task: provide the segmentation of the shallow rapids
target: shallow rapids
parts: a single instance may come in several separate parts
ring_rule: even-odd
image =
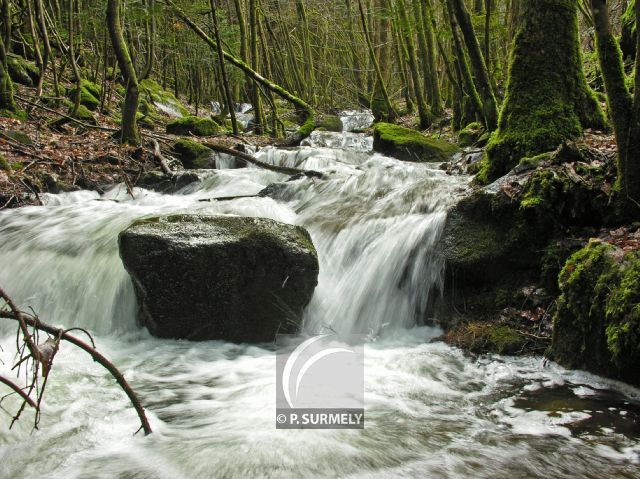
[[[0,424],[0,477],[109,478],[321,478],[332,477],[369,478],[413,477],[441,478],[565,478],[640,477],[640,390],[583,373],[571,372],[534,358],[470,357],[442,343],[430,343],[441,331],[431,325],[432,305],[443,290],[443,264],[434,253],[450,205],[467,187],[468,178],[447,175],[434,164],[408,164],[373,153],[371,138],[351,131],[367,127],[368,116],[352,112],[344,117],[345,133],[316,133],[297,149],[266,148],[255,154],[261,161],[324,172],[329,179],[287,181],[286,176],[255,168],[202,171],[202,180],[170,196],[135,188],[133,200],[122,185],[103,195],[85,192],[46,197],[47,206],[0,212],[0,284],[24,307],[32,306],[47,323],[88,328],[95,333],[99,349],[117,364],[146,404],[155,433],[148,437],[134,436],[137,420],[123,393],[84,353],[63,345],[48,385],[40,431],[31,432],[30,412],[9,432],[9,415]],[[319,252],[321,270],[318,287],[305,315],[303,333],[363,333],[371,339],[365,348],[366,429],[362,431],[296,431],[275,429],[275,351],[273,345],[251,346],[212,342],[198,343],[154,339],[136,326],[134,292],[117,253],[117,234],[137,218],[178,212],[266,217],[307,227]],[[4,325],[0,370],[5,375],[12,364],[15,339]],[[213,198],[256,194],[275,182],[272,197],[216,202]],[[9,397],[1,405],[12,412],[17,402]],[[218,167],[233,166],[234,162],[220,156]]]

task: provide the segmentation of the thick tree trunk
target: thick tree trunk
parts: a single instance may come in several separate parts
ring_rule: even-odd
[[[516,36],[512,54],[505,100],[501,114],[499,129],[487,148],[487,157],[480,178],[486,180],[492,180],[506,173],[522,159],[555,149],[564,140],[580,137],[583,127],[605,128],[605,121],[599,106],[587,84],[582,68],[582,60],[578,33],[577,0],[528,0],[525,5],[520,28]]]
[[[107,5],[107,23],[112,44],[118,63],[126,85],[126,93],[124,103],[122,110],[121,139],[121,143],[136,145],[140,144],[140,137],[137,124],[137,118],[139,95],[139,87],[136,72],[127,47],[122,30],[120,14],[120,0],[108,0]]]

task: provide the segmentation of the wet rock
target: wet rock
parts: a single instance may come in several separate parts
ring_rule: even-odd
[[[184,138],[176,141],[173,148],[176,154],[186,169],[211,169],[215,168],[215,159],[212,150],[195,141]]]
[[[7,65],[10,77],[15,82],[28,87],[34,87],[38,81],[39,75],[39,70],[34,64],[26,60],[21,56],[9,53],[7,56]]]
[[[141,178],[136,186],[166,194],[172,194],[192,184],[200,182],[201,180],[200,176],[194,172],[178,172],[171,178],[167,177],[164,173],[157,171],[156,171],[145,174]]]
[[[640,309],[640,254],[638,250],[626,251],[610,244],[594,241],[569,258],[559,278],[561,292],[554,321],[552,357],[566,367],[582,369],[623,380],[640,386]]]
[[[416,162],[441,162],[449,160],[454,155],[461,151],[456,145],[440,140],[430,138],[417,131],[409,129],[396,125],[385,123],[379,123],[374,126],[374,142],[373,147],[374,151],[405,161]]]
[[[193,340],[220,340],[255,343],[272,341],[277,333],[294,333],[300,325],[303,310],[309,302],[316,286],[319,269],[317,255],[309,235],[303,228],[260,218],[177,215],[137,221],[119,235],[120,253],[125,267],[131,276],[140,308],[138,317],[154,336],[166,338],[181,338]]]
[[[460,131],[459,130],[458,135],[459,143],[461,147],[468,147],[474,145],[478,141],[485,131],[484,127],[480,122],[475,122],[468,125]]]

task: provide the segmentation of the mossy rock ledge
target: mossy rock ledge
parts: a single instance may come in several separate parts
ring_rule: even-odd
[[[570,257],[560,275],[559,280],[561,292],[555,317],[552,353],[553,359],[567,367],[581,369],[623,380],[637,386],[640,384],[640,251],[625,251],[615,246],[597,241],[593,241]]]
[[[374,151],[384,154],[403,161],[414,162],[442,162],[450,160],[455,154],[461,151],[456,145],[441,140],[430,138],[417,131],[387,123],[377,123],[374,127]]]
[[[225,130],[214,121],[207,118],[201,118],[193,116],[187,116],[168,123],[166,129],[167,133],[178,135],[188,135],[192,134],[196,136],[211,136],[224,131]]]
[[[173,148],[178,157],[186,169],[215,169],[215,161],[212,150],[193,140],[183,138],[176,141]]]
[[[139,320],[156,337],[195,340],[222,340],[240,343],[272,342],[276,334],[295,333],[299,327],[304,309],[310,301],[317,283],[319,268],[317,254],[308,232],[303,228],[261,218],[185,215],[175,215],[138,220],[119,235],[120,256],[132,279],[139,307]]]

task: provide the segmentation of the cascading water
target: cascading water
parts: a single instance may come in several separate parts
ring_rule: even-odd
[[[171,196],[137,189],[132,200],[123,186],[102,196],[87,192],[45,197],[48,205],[0,213],[0,284],[24,306],[31,306],[49,323],[88,327],[97,334],[98,347],[120,366],[147,406],[155,433],[147,437],[131,437],[136,419],[120,389],[81,352],[63,346],[49,383],[40,430],[32,435],[27,415],[12,431],[0,427],[0,477],[102,477],[294,477],[640,477],[639,391],[582,373],[570,372],[533,358],[486,357],[475,360],[444,344],[428,342],[440,332],[434,327],[418,327],[429,317],[430,305],[442,288],[442,264],[433,253],[453,198],[466,188],[467,178],[443,174],[436,165],[403,163],[371,152],[371,137],[347,132],[314,134],[302,147],[294,149],[265,148],[256,154],[263,162],[323,171],[329,179],[287,181],[282,175],[254,168],[203,171],[201,181]],[[174,212],[260,216],[306,226],[315,242],[322,267],[318,287],[305,316],[305,332],[333,331],[367,333],[373,340],[365,347],[367,428],[363,431],[281,431],[274,428],[275,390],[275,357],[271,347],[243,346],[217,342],[195,343],[154,339],[136,327],[133,290],[117,254],[117,234],[136,218]],[[0,372],[8,372],[14,339],[4,325]],[[204,201],[212,198],[255,194],[274,182],[272,198],[244,198],[226,202]],[[366,115],[344,118],[345,131],[368,127]],[[218,157],[218,166],[235,166],[227,159]],[[2,404],[11,411],[11,398]]]

